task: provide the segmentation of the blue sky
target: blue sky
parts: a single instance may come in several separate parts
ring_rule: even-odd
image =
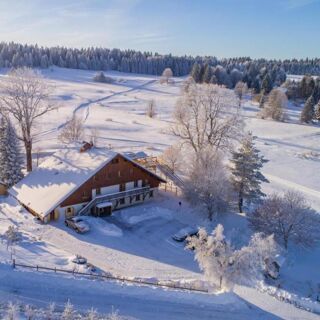
[[[274,58],[299,58],[320,56],[320,0],[58,0],[54,1],[44,0],[0,0],[0,40],[27,43],[35,43],[46,46],[61,45],[75,47],[86,47],[90,46],[127,48],[164,53],[200,55],[214,55],[220,57],[244,56]]]

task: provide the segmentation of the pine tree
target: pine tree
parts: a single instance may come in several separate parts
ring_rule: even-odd
[[[233,152],[231,161],[232,165],[231,170],[232,175],[231,180],[233,186],[238,195],[238,203],[239,211],[242,212],[243,206],[243,201],[245,200],[249,203],[254,202],[265,195],[261,190],[260,186],[261,182],[269,182],[260,171],[264,163],[268,162],[264,157],[259,155],[259,151],[254,145],[254,138],[251,133],[247,133],[249,134],[244,138],[240,147],[238,150]]]
[[[315,119],[320,122],[320,99],[318,103],[315,107],[314,118]]]
[[[308,123],[312,121],[314,117],[314,106],[315,104],[313,96],[311,95],[307,100],[304,106],[300,116],[300,121],[306,123]]]
[[[197,84],[198,83],[199,83],[201,79],[200,80],[201,72],[201,68],[199,64],[197,63],[195,63],[192,68],[190,76],[191,75]]]
[[[0,123],[0,180],[4,183],[9,187],[15,184],[22,179],[23,176],[21,171],[22,169],[22,160],[18,140],[16,135],[15,130],[11,123],[9,119],[1,118]]]
[[[211,65],[210,67],[207,63],[205,66],[202,82],[205,83],[210,83],[210,81],[212,77],[212,74],[213,76]]]
[[[261,90],[265,90],[263,91],[267,94],[271,91],[273,86],[272,81],[269,74],[267,73],[264,77],[261,84]]]

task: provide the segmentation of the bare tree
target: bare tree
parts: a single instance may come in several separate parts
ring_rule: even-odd
[[[23,67],[25,68],[14,69],[5,77],[3,77],[0,83],[0,89],[2,94],[0,96],[0,114],[13,116],[18,123],[20,130],[19,139],[23,141],[26,153],[27,171],[32,171],[32,152],[33,132],[36,120],[48,112],[56,108],[55,104],[50,101],[52,89],[39,73],[31,69]]]
[[[82,119],[78,118],[74,113],[71,119],[70,119],[62,129],[61,133],[58,137],[60,141],[64,143],[79,142],[83,139],[84,133],[84,128]]]
[[[181,146],[179,145],[174,145],[169,147],[162,153],[161,159],[164,163],[164,164],[168,166],[173,173],[178,169],[181,162],[181,156],[182,158],[181,150]]]
[[[275,238],[279,243],[283,244],[286,249],[288,248],[289,240],[307,247],[313,246],[320,238],[319,232],[320,224],[320,218],[309,206],[303,195],[295,191],[288,191],[282,196],[277,194],[273,194],[264,201],[262,205],[257,208],[254,212],[249,215],[249,223],[253,228],[266,234],[274,234]]]
[[[232,91],[211,84],[209,85],[196,85],[189,89],[178,101],[175,108],[174,115],[175,124],[172,126],[171,130],[174,135],[180,138],[182,143],[190,145],[196,153],[209,146],[217,150],[226,149],[230,147],[232,141],[240,136],[241,129],[243,124],[239,109],[236,102],[235,96]]]
[[[96,147],[98,146],[98,142],[100,137],[100,132],[98,128],[92,128],[90,131],[90,140],[92,144]]]
[[[197,205],[203,207],[207,214],[209,219],[212,220],[218,213],[223,212],[228,208],[228,203],[230,192],[230,183],[226,173],[226,170],[222,162],[222,158],[219,154],[215,153],[211,150],[202,150],[201,153],[198,153],[191,162],[191,166],[187,174],[188,176],[185,182],[185,194],[187,198],[193,205]]]
[[[162,74],[160,81],[160,83],[164,83],[168,84],[170,79],[173,77],[173,73],[171,69],[172,68],[165,68]]]
[[[286,112],[287,104],[288,100],[286,95],[281,89],[277,88],[271,91],[269,95],[266,103],[264,103],[264,106],[261,112],[262,119],[263,118],[270,118],[277,121],[283,121],[287,118]]]
[[[234,89],[235,94],[236,94],[239,99],[239,108],[241,105],[243,97],[248,91],[248,87],[246,83],[241,81],[238,81]]]
[[[151,118],[154,118],[156,115],[156,108],[155,99],[154,101],[153,99],[149,101],[147,105],[146,111],[146,115]]]

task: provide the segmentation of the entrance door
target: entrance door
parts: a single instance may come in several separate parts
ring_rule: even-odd
[[[110,206],[105,206],[107,207],[100,208],[96,208],[97,214],[98,216],[102,217],[106,216],[110,216],[112,213],[112,207]]]

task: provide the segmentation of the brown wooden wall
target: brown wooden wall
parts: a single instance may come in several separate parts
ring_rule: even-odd
[[[152,188],[158,187],[161,181],[155,176],[129,161],[120,155],[118,155],[114,158],[117,163],[113,163],[114,161],[109,163],[77,189],[74,193],[61,203],[62,207],[73,205],[89,201],[92,199],[92,191],[93,189],[106,187],[134,181],[137,180],[148,181],[147,184]],[[86,197],[82,196],[85,192]],[[120,170],[120,176],[118,175]]]

